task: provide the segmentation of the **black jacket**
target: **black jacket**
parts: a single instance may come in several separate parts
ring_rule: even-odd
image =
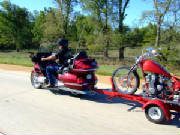
[[[69,55],[69,49],[67,48],[63,48],[55,55],[57,60],[58,58],[59,60],[59,64],[65,64],[66,61],[68,56],[66,55]]]

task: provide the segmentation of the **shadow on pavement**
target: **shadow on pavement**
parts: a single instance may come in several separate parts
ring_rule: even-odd
[[[177,128],[180,128],[180,113],[174,112],[170,113],[172,114],[172,120],[169,122],[164,123],[164,124],[172,126],[177,126]]]
[[[105,95],[97,93],[94,95],[74,95],[69,92],[56,90],[51,89],[50,91],[55,94],[58,95],[67,95],[72,97],[79,98],[82,100],[95,101],[93,102],[108,104],[125,104],[131,107],[126,111],[131,112],[141,112],[141,110],[136,110],[136,108],[141,108],[142,106],[142,104],[138,103],[138,102],[126,100],[121,98],[117,98],[117,97],[110,99],[112,100],[108,100],[106,99],[110,97],[107,95]],[[173,126],[177,126],[177,128],[180,128],[180,114],[176,112],[172,112],[172,120],[170,122],[166,122],[162,124]]]

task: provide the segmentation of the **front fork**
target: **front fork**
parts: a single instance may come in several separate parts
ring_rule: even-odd
[[[143,76],[144,82],[146,82],[145,73],[142,67],[142,64],[141,63],[137,63],[135,64],[131,67],[129,72],[128,73],[128,77],[130,73],[136,71],[139,66],[140,68]],[[145,83],[145,88],[148,89],[148,85],[149,84]]]

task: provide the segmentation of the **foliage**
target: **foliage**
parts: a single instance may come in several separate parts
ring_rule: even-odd
[[[28,46],[29,44],[30,46],[32,37],[31,28],[32,27],[30,22],[29,21],[29,12],[24,8],[20,8],[19,6],[12,4],[8,1],[3,1],[5,2],[0,2],[0,6],[2,7],[0,10],[0,36],[0,44],[3,44],[5,48],[15,48],[18,50],[24,48],[28,48]]]
[[[42,10],[40,13],[36,12],[35,17],[34,27],[32,29],[33,36],[32,41],[34,44],[38,45],[42,42],[43,34],[44,26],[43,26],[45,22],[45,14]]]
[[[49,42],[54,43],[52,42],[57,42],[58,39],[63,36],[63,31],[62,29],[63,25],[61,21],[61,14],[58,10],[52,9],[50,8],[47,12],[45,19],[45,21],[43,25],[44,29],[43,30],[43,37],[42,42],[47,42],[45,43]]]
[[[150,11],[147,11],[143,13],[142,21],[143,20],[148,18],[149,19],[153,19],[156,24],[157,30],[156,37],[155,46],[158,47],[159,45],[161,34],[161,28],[164,21],[165,16],[169,10],[170,6],[172,2],[172,0],[153,0],[154,6],[154,10]],[[150,20],[149,20],[150,22],[152,21]]]
[[[180,63],[179,56],[180,58],[179,49],[177,45],[172,45],[174,46],[170,48],[166,48],[166,46],[163,46],[162,50],[160,52],[162,56],[160,57],[155,58],[156,62],[157,61],[161,64],[167,69],[171,71],[169,72],[175,73],[179,71],[179,67],[178,69]]]
[[[179,63],[178,56],[173,54],[179,54],[176,46],[180,40],[179,38],[180,32],[178,28],[180,28],[179,17],[180,12],[179,1],[177,0],[173,0],[165,15],[165,8],[170,0],[160,3],[154,0],[157,5],[153,11],[147,11],[142,15],[143,19],[148,17],[148,23],[144,27],[130,28],[123,23],[127,15],[126,11],[129,6],[130,0],[53,0],[57,4],[57,8],[45,8],[43,11],[30,13],[26,8],[22,8],[7,1],[0,2],[0,49],[26,49],[37,48],[41,45],[46,47],[53,48],[59,38],[66,38],[70,41],[69,45],[74,52],[78,52],[78,50],[87,50],[88,54],[106,57],[105,61],[111,60],[120,61],[126,60],[129,55],[137,55],[133,54],[126,55],[126,49],[129,47],[153,46],[156,42],[156,38],[158,29],[157,24],[158,20],[158,16],[161,16],[160,34],[161,36],[159,45],[163,46],[165,55],[171,66],[175,65]],[[77,6],[82,8],[82,12],[75,12],[74,10]],[[112,53],[112,50],[116,50],[116,53]],[[149,20],[152,16],[154,20]]]
[[[63,36],[65,39],[66,37],[67,39],[68,33],[69,35],[68,28],[70,21],[70,16],[73,11],[73,6],[79,1],[75,0],[54,0],[56,3],[58,5],[60,14],[59,13],[60,20],[58,21],[61,21],[62,25]]]

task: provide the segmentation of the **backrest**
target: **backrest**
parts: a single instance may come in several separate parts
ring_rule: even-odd
[[[82,51],[78,53],[74,58],[74,60],[83,59],[88,58],[88,56],[86,52],[87,51]]]
[[[84,51],[79,52],[76,56],[75,54],[75,56],[70,58],[68,64],[69,62],[69,67],[72,69],[74,66],[76,60],[83,59],[87,59],[88,57],[87,53]]]
[[[64,66],[68,66],[69,65],[68,60],[74,57],[71,55],[71,52],[72,51],[68,50],[65,55]]]

